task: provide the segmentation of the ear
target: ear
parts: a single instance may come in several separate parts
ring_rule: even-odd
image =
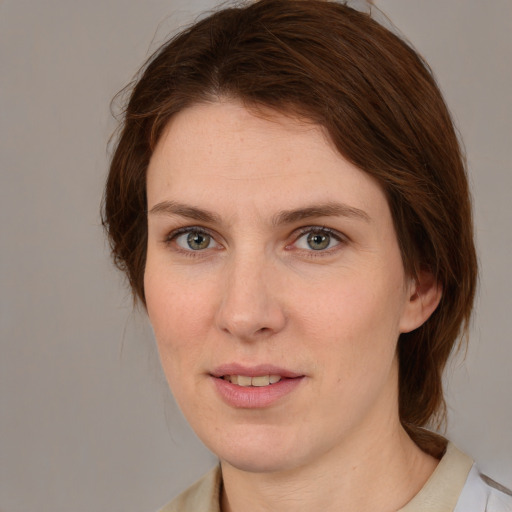
[[[399,325],[400,333],[404,333],[412,331],[421,326],[428,319],[438,306],[442,295],[442,288],[430,271],[423,270],[419,272],[415,278],[410,278],[408,294],[408,299]]]

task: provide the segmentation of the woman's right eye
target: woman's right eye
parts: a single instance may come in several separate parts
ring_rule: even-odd
[[[200,251],[219,247],[219,246],[212,236],[204,231],[196,229],[189,229],[191,230],[183,231],[171,236],[170,239],[175,242],[177,246],[186,251]]]

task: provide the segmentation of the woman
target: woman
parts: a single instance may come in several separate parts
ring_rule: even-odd
[[[501,511],[511,507],[510,492],[480,475],[470,458],[424,427],[439,424],[445,417],[441,373],[461,330],[465,333],[472,309],[477,273],[468,187],[462,156],[447,108],[426,64],[408,45],[364,14],[335,3],[311,0],[263,0],[244,7],[220,10],[174,38],[152,57],[134,87],[111,166],[105,196],[104,219],[117,265],[127,273],[135,296],[145,305],[154,330],[164,371],[179,406],[202,441],[219,457],[220,466],[166,507],[165,511],[314,510],[412,510]]]

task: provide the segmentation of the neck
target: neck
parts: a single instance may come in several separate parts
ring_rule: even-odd
[[[360,430],[337,447],[331,450],[312,464],[286,471],[265,473],[251,473],[239,470],[226,462],[221,462],[224,484],[222,502],[222,512],[238,512],[248,510],[258,512],[278,510],[282,512],[292,511],[296,512],[316,510],[333,511],[385,512],[398,510],[416,495],[434,470],[438,461],[420,450],[408,436],[397,420],[395,424],[365,432]]]

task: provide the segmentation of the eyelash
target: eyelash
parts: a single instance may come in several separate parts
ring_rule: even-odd
[[[174,230],[165,237],[164,243],[169,246],[173,243],[173,249],[186,256],[191,257],[199,257],[204,255],[200,253],[206,252],[203,250],[191,250],[185,249],[177,245],[176,240],[180,235],[194,233],[201,235],[205,235],[211,238],[214,242],[218,244],[214,235],[209,231],[202,227],[196,226],[188,226]]]
[[[333,247],[329,247],[325,249],[317,250],[312,249],[308,250],[296,249],[303,252],[307,257],[312,258],[324,257],[330,255],[340,247],[338,246],[345,244],[347,241],[347,237],[339,232],[327,227],[315,225],[311,226],[302,227],[296,230],[292,244],[287,245],[286,248],[296,245],[299,240],[303,237],[310,234],[327,235],[332,239],[334,239],[337,243]]]
[[[341,245],[347,243],[347,237],[339,232],[324,226],[313,225],[311,226],[305,226],[298,229],[292,234],[293,240],[291,243],[286,245],[285,249],[294,250],[293,248],[301,238],[309,234],[327,235],[338,243],[333,247],[329,247],[325,249],[315,250],[295,249],[304,253],[307,257],[314,258],[330,255]],[[219,244],[214,234],[205,228],[198,226],[189,226],[178,228],[167,235],[164,242],[167,246],[173,244],[173,249],[189,257],[199,257],[204,256],[207,249],[200,250],[186,249],[179,247],[176,243],[176,239],[185,234],[195,233],[201,235],[205,235],[211,238],[215,244]]]

